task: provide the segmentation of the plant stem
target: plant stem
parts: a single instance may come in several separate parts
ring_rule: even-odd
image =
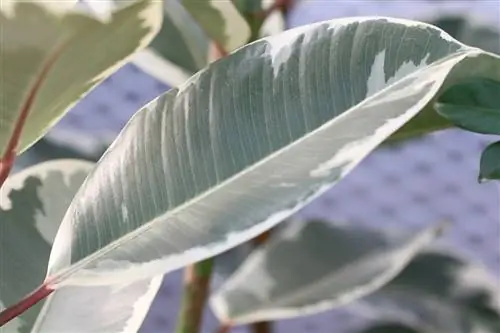
[[[272,331],[271,322],[260,322],[252,324],[252,329],[253,333],[271,333]]]
[[[49,288],[45,283],[36,290],[24,298],[16,304],[0,312],[0,328],[6,324],[13,319],[20,315],[33,306],[51,294],[55,290]]]
[[[184,292],[182,304],[176,333],[198,333],[201,327],[203,312],[209,292],[210,279],[213,267],[213,259],[209,259],[197,263],[186,268],[185,273]]]
[[[64,42],[56,48],[43,65],[40,72],[28,92],[25,99],[19,109],[19,116],[14,126],[14,128],[6,147],[3,155],[0,159],[0,188],[2,187],[8,176],[13,166],[17,153],[16,151],[18,147],[23,129],[36,98],[37,95],[50,70],[58,59],[64,48],[65,44]]]
[[[223,325],[221,326],[217,329],[215,333],[229,333],[232,327],[229,325]]]
[[[263,321],[265,322],[260,322],[254,323],[251,325],[251,329],[253,333],[271,333],[272,331],[272,324],[271,322]],[[270,238],[272,233],[272,229],[263,233],[252,240],[252,244],[253,244],[255,248],[257,248],[264,245],[269,239]]]

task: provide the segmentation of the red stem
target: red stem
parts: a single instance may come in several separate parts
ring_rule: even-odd
[[[216,52],[215,56],[215,60],[222,58],[228,55],[228,53],[221,44],[215,41],[213,42],[215,47]]]
[[[221,326],[216,330],[216,333],[229,333],[232,327],[230,326],[232,325],[225,324]]]
[[[55,290],[49,288],[45,283],[36,290],[24,298],[16,304],[0,312],[0,328],[6,324],[13,319],[20,315],[33,306],[51,294]]]
[[[293,0],[276,0],[269,8],[259,13],[256,13],[257,16],[263,20],[267,18],[273,11],[278,10],[282,12],[284,14],[288,13],[293,5]]]
[[[33,85],[30,89],[25,99],[20,108],[20,113],[11,136],[9,140],[3,156],[0,159],[0,189],[8,177],[8,176],[13,166],[16,156],[16,150],[20,140],[21,134],[36,97],[40,89],[50,70],[53,66],[61,53],[65,44],[64,43],[58,46],[51,55],[47,59]]]
[[[271,333],[272,331],[272,323],[267,321],[261,321],[263,322],[258,322],[251,324],[252,332],[255,333]],[[258,248],[262,246],[267,242],[268,242],[272,235],[272,229],[261,234],[255,238],[251,241],[254,247]]]

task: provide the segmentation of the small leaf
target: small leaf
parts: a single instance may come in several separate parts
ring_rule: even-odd
[[[250,36],[250,29],[246,21],[241,15],[231,0],[207,0],[203,1],[195,0],[181,0],[181,2],[190,14],[191,14],[210,37],[221,45],[223,49],[229,52],[234,50],[239,47],[243,46],[248,40]]]
[[[136,114],[104,155],[69,207],[52,250],[48,278],[54,288],[64,285],[91,285],[123,283],[155,276],[216,255],[253,238],[276,225],[341,180],[370,153],[418,114],[435,114],[432,104],[443,88],[469,77],[500,75],[500,57],[458,43],[436,28],[417,22],[384,18],[351,18],[317,23],[295,29],[251,43],[203,69],[178,88],[172,89],[147,105]]]
[[[500,286],[497,280],[480,266],[468,263],[460,257],[436,250],[429,250],[417,256],[395,279],[378,291],[361,300],[359,304],[364,312],[370,311],[372,315],[380,320],[393,320],[424,329],[430,332],[455,333],[463,333],[480,332],[495,333],[500,331]]]
[[[479,182],[483,182],[487,180],[500,180],[500,141],[489,145],[483,152],[481,157],[480,164],[480,173],[478,178]]]
[[[293,224],[265,245],[263,249],[252,253],[236,272],[228,278],[220,290],[211,298],[212,310],[223,323],[244,324],[267,320],[275,320],[306,315],[344,305],[368,294],[381,287],[397,275],[420,250],[440,234],[442,226],[430,228],[421,232],[395,236],[390,236],[378,231],[346,226],[336,226],[317,221],[308,221]]]
[[[500,94],[500,82],[487,78],[473,78],[451,87],[441,95],[435,106],[438,113],[442,116],[448,119],[455,125],[464,129],[474,132],[486,134],[500,134],[500,100],[498,97]]]
[[[0,42],[2,70],[0,74],[2,81],[0,92],[0,156],[4,156],[10,143],[14,141],[14,152],[19,153],[25,150],[44,134],[87,92],[125,63],[134,52],[147,46],[161,25],[161,15],[158,2],[153,0],[139,0],[115,12],[106,23],[79,11],[71,10],[65,1],[27,1],[3,1],[0,13],[0,24],[3,32]],[[89,57],[89,50],[98,50],[94,57]],[[16,132],[18,128],[22,130],[18,139]]]
[[[77,160],[55,160],[33,166],[18,173],[9,178],[0,192],[0,233],[1,237],[0,252],[2,256],[0,288],[0,310],[13,304],[40,285],[45,278],[52,242],[56,235],[59,225],[70,202],[94,164]],[[136,332],[145,316],[148,308],[160,285],[161,277],[145,281],[139,281],[131,285],[104,287],[69,287],[58,290],[45,301],[37,304],[21,315],[8,323],[0,331],[24,333],[46,332],[55,333],[78,333],[101,332],[111,333],[128,332]]]

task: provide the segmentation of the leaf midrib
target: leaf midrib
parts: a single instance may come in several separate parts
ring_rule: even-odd
[[[458,63],[464,59],[468,54],[479,51],[475,48],[465,47],[420,68],[400,79],[396,80],[357,104],[352,106],[333,118],[329,120],[313,130],[285,146],[273,152],[259,161],[243,169],[230,177],[172,209],[160,214],[151,220],[141,225],[137,228],[109,243],[97,251],[80,260],[75,262],[64,268],[57,273],[46,278],[46,282],[52,282],[56,285],[77,273],[77,271],[111,252],[122,245],[140,236],[160,222],[193,204],[203,199],[212,193],[214,193],[248,172],[257,168],[297,145],[306,139],[314,135],[323,129],[331,126],[360,106],[367,103],[383,94],[395,85],[416,75],[425,69],[455,59],[450,66],[450,70]],[[133,120],[144,112],[148,112],[147,105],[144,108],[131,117],[127,125],[122,131],[123,134],[133,122]],[[185,86],[200,74],[203,70],[193,75],[183,86]],[[201,260],[205,257],[199,255],[193,261]],[[182,88],[177,91],[177,95],[182,92]],[[205,246],[209,246],[218,242],[213,242]],[[158,112],[157,108],[152,112]],[[158,100],[158,98],[147,104]]]

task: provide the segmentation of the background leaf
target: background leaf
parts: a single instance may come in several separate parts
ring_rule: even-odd
[[[149,48],[134,57],[134,63],[146,72],[165,83],[171,86],[176,86],[185,82],[192,74],[205,67],[208,63],[208,54],[209,38],[193,18],[177,0],[164,0],[164,18],[162,26],[159,32],[151,43]],[[177,74],[182,72],[184,76]]]
[[[234,5],[231,0],[208,0],[204,1],[192,0],[181,0],[182,4],[201,26],[209,37],[221,45],[223,49],[229,52],[247,43],[250,36],[250,28],[245,20]]]
[[[500,37],[499,30],[494,26],[471,20],[465,16],[445,15],[431,22],[430,23],[442,29],[447,32],[456,39],[468,45],[478,47],[484,50],[498,54],[500,54]]]
[[[430,332],[455,333],[490,332],[498,332],[500,328],[500,286],[494,277],[489,275],[482,267],[467,263],[463,258],[445,252],[432,250],[419,254],[393,281],[375,293],[361,300],[364,312],[369,311],[376,320],[394,320]]]
[[[15,303],[41,284],[44,280],[51,247],[60,223],[70,202],[94,164],[77,160],[55,160],[40,164],[24,170],[9,178],[0,192],[1,203],[0,212],[0,252],[2,256],[2,270],[0,276],[0,310]],[[2,328],[7,332],[21,332],[80,333],[103,332],[109,333],[137,331],[160,284],[161,277],[146,281],[140,281],[130,285],[94,288],[67,287],[57,291],[45,301],[38,304]],[[33,328],[36,320],[37,326]]]
[[[500,77],[500,63],[497,57],[457,43],[441,31],[427,25],[409,21],[381,18],[353,18],[324,22],[292,30],[255,42],[208,66],[180,87],[171,90],[149,104],[136,114],[105,154],[75,198],[66,215],[52,251],[49,270],[55,286],[66,284],[84,285],[117,283],[155,276],[216,255],[252,238],[274,226],[338,182],[374,149],[419,112],[433,112],[432,103],[441,90],[469,76]]]
[[[314,221],[293,224],[276,236],[261,249],[251,254],[240,267],[212,297],[211,304],[215,314],[223,323],[244,324],[266,320],[275,320],[306,315],[326,310],[343,305],[372,292],[391,280],[395,276],[409,263],[413,256],[436,237],[441,231],[441,226],[428,229],[422,232],[395,236],[386,235],[382,232],[356,227],[330,225],[326,222]]]
[[[2,32],[0,61],[4,64],[1,71],[2,80],[0,118],[0,155],[5,153],[6,146],[13,132],[22,105],[41,69],[51,57],[57,60],[44,78],[26,122],[17,151],[22,152],[44,134],[71,107],[87,92],[122,65],[132,53],[147,46],[161,25],[161,14],[158,2],[151,0],[141,0],[117,11],[108,22],[104,23],[83,13],[67,11],[68,7],[63,5],[65,10],[54,10],[61,2],[54,3],[39,1],[16,1],[9,12],[0,11],[0,22]],[[88,50],[98,50],[94,57],[89,57]]]
[[[138,52],[132,58],[133,63],[146,73],[169,86],[176,86],[182,84],[193,74],[208,64],[208,54],[209,38],[199,25],[180,3],[179,0],[161,0],[163,8],[163,21],[159,31],[146,49]],[[104,16],[109,16],[115,7],[119,7],[123,3],[127,4],[127,0],[82,0],[88,7]]]

